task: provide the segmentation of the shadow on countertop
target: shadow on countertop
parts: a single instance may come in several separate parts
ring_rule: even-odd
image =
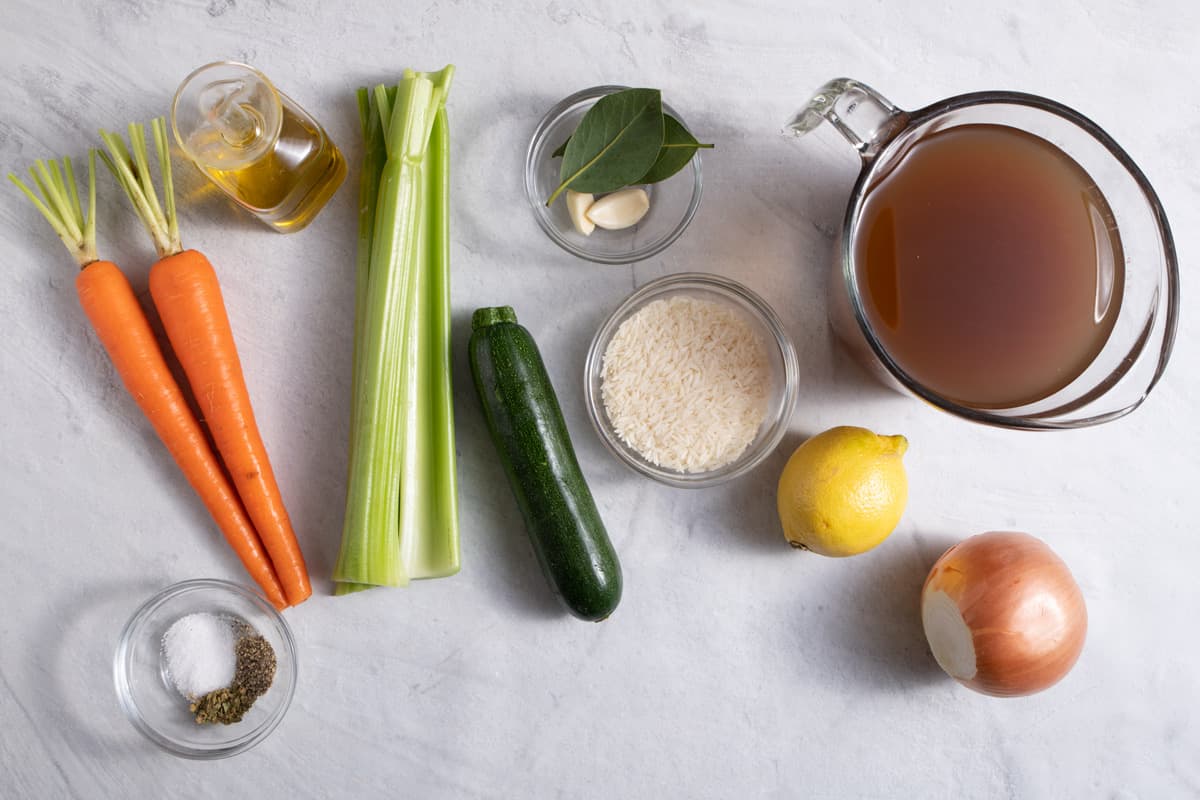
[[[28,669],[41,671],[40,680],[47,685],[46,691],[27,694],[22,708],[26,714],[58,723],[43,734],[43,742],[52,755],[63,744],[71,754],[106,759],[156,756],[160,751],[139,736],[123,718],[113,688],[113,658],[120,630],[139,605],[170,581],[109,579],[75,587],[45,605],[46,614],[37,627],[37,638],[31,645],[38,658],[27,661]]]
[[[951,535],[916,532],[901,528],[874,551],[848,559],[844,578],[836,584],[841,591],[829,598],[828,606],[840,607],[838,624],[827,625],[830,645],[844,651],[845,678],[868,689],[886,691],[949,680],[935,661],[926,641],[920,611],[921,590],[929,571],[938,557],[959,540]]]
[[[777,508],[777,491],[778,479],[791,455],[814,432],[789,430],[772,453],[750,472],[731,481],[729,487],[730,497],[722,512],[731,515],[722,522],[721,528],[731,532],[730,539],[749,547],[764,551],[774,551],[786,557],[790,548],[784,537]]]

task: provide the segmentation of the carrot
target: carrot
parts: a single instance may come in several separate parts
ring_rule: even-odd
[[[126,387],[198,495],[253,579],[257,582],[270,602],[280,609],[287,605],[283,590],[251,522],[168,367],[148,321],[126,277],[114,263],[95,258],[95,193],[93,152],[89,160],[89,214],[85,222],[69,160],[64,158],[66,179],[55,161],[49,171],[40,160],[31,172],[43,195],[44,201],[13,175],[9,176],[48,219],[82,266],[75,283],[81,305]]]
[[[128,281],[116,265],[106,261],[94,261],[77,275],[76,284],[81,304],[123,382],[198,495],[251,576],[263,590],[268,600],[279,609],[288,604],[275,571],[251,522],[168,367],[148,321]]]
[[[183,368],[218,449],[281,580],[289,602],[297,604],[312,594],[308,573],[279,490],[253,412],[217,277],[207,258],[195,250],[186,250],[159,260],[150,271],[150,292],[173,348]]]
[[[312,594],[307,569],[257,426],[217,277],[209,261],[196,250],[183,250],[179,239],[164,119],[158,117],[152,124],[162,180],[165,212],[160,204],[150,177],[144,128],[134,123],[129,126],[130,147],[117,135],[100,132],[110,152],[101,156],[117,178],[154,241],[159,258],[150,271],[150,293],[174,352],[183,368],[225,466],[271,560],[289,605],[299,604]]]

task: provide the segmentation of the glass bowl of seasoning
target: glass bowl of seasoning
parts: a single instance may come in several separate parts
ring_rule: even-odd
[[[798,365],[795,349],[777,315],[760,296],[734,281],[713,274],[681,273],[657,279],[632,293],[601,326],[592,341],[585,361],[585,394],[590,417],[602,441],[617,458],[636,471],[675,487],[698,488],[726,482],[754,468],[779,444],[788,426],[798,393]]]
[[[164,750],[189,759],[218,759],[241,753],[265,739],[281,721],[293,697],[297,673],[295,644],[288,625],[271,604],[253,590],[230,582],[203,578],[173,584],[148,600],[136,611],[122,631],[114,659],[114,680],[121,708],[134,727]]]
[[[571,219],[565,199],[559,196],[549,207],[545,203],[559,185],[561,160],[555,153],[573,134],[586,113],[601,97],[629,87],[606,85],[583,90],[565,98],[547,112],[535,130],[527,151],[524,177],[527,198],[539,226],[555,244],[573,255],[598,263],[617,265],[632,263],[649,258],[663,251],[683,233],[698,210],[702,193],[701,157],[698,151],[682,170],[662,182],[641,186],[648,196],[649,209],[636,225],[618,230],[597,229],[586,235],[577,230]],[[664,101],[662,110],[686,126],[686,121]]]

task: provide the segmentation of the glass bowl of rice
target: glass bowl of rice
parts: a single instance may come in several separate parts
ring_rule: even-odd
[[[619,460],[637,472],[674,487],[697,488],[716,485],[744,474],[762,462],[778,445],[786,431],[798,394],[798,365],[795,350],[777,315],[761,297],[735,281],[711,273],[681,273],[660,278],[638,289],[618,306],[593,337],[585,362],[585,395],[589,415],[603,443]]]

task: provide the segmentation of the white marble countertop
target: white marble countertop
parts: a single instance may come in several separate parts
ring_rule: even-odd
[[[6,0],[0,37],[0,167],[21,171],[37,157],[83,153],[97,130],[164,113],[177,82],[195,66],[224,57],[253,62],[324,123],[358,174],[355,86],[395,78],[403,67],[459,67],[449,103],[453,146],[453,293],[463,572],[451,579],[333,599],[328,578],[339,543],[346,466],[356,194],[345,187],[307,232],[279,237],[185,177],[181,229],[218,267],[259,421],[314,577],[316,596],[287,614],[299,643],[300,681],[291,711],[267,742],[220,763],[191,763],[155,750],[119,714],[109,666],[118,631],[134,608],[158,588],[193,576],[245,580],[239,565],[114,375],[77,304],[71,262],[48,227],[10,186],[0,201],[0,403],[0,797],[901,797],[1175,798],[1200,796],[1200,580],[1197,307],[1190,292],[1200,245],[1195,143],[1200,137],[1200,6],[1192,2],[826,3],[453,2],[187,0],[74,3]],[[1115,424],[1079,432],[1039,435],[998,431],[962,422],[877,387],[835,346],[825,320],[825,266],[857,161],[832,131],[800,142],[779,135],[781,124],[824,80],[841,74],[868,81],[904,108],[975,89],[1008,88],[1055,97],[1098,121],[1133,155],[1155,185],[1174,224],[1185,292],[1178,346],[1166,377],[1141,411]],[[631,474],[605,452],[586,420],[579,379],[586,345],[599,323],[637,284],[683,269],[721,272],[771,298],[798,345],[804,381],[790,436],[771,460],[742,480],[708,491],[674,490]],[[695,223],[664,255],[632,267],[595,267],[557,251],[525,208],[520,176],[526,142],[542,112],[567,93],[602,82],[657,86],[718,149],[705,156],[706,195]],[[584,468],[625,566],[625,595],[619,613],[599,626],[564,616],[542,579],[471,390],[464,349],[471,309],[510,302],[542,346]],[[1056,688],[1030,699],[1001,701],[972,694],[943,676],[927,651],[916,608],[922,578],[944,546],[995,527],[1023,529],[1045,538],[1071,566],[1090,605],[1090,635],[1079,666]],[[908,435],[911,500],[900,529],[878,550],[848,561],[794,553],[783,544],[774,510],[774,479],[801,437],[840,423]],[[102,180],[102,246],[143,292],[152,251],[110,181]]]

